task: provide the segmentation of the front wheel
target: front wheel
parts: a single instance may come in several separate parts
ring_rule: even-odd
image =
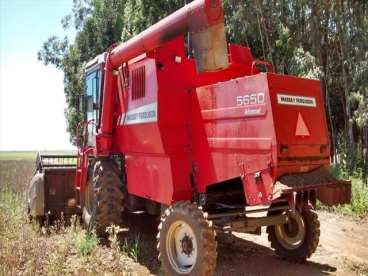
[[[212,275],[215,269],[217,254],[217,243],[215,237],[215,232],[208,221],[204,212],[196,205],[187,201],[183,201],[175,204],[167,209],[162,217],[159,227],[159,233],[157,237],[158,243],[159,259],[161,262],[163,272],[167,275],[194,275],[199,276]]]
[[[304,261],[314,253],[319,243],[320,229],[320,223],[318,219],[318,215],[314,211],[309,209],[310,210],[303,210],[301,213],[297,211],[291,212],[288,213],[288,224],[270,226],[267,228],[268,238],[271,244],[271,247],[274,248],[276,254],[282,258],[291,261],[300,262]]]
[[[123,183],[119,175],[119,171],[116,165],[112,160],[106,159],[99,159],[94,166],[93,179],[88,180],[84,195],[84,202],[83,215],[82,215],[84,223],[90,229],[94,228],[97,234],[102,237],[107,235],[106,228],[111,225],[115,225],[122,226],[122,214],[124,209],[123,205],[124,201]]]

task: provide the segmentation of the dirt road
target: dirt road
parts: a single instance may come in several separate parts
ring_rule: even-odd
[[[320,244],[316,252],[309,261],[303,264],[290,263],[277,258],[270,248],[265,232],[260,236],[238,233],[231,235],[221,236],[219,239],[218,256],[218,262],[215,275],[238,276],[254,276],[281,275],[279,276],[295,275],[299,276],[304,275],[308,276],[319,275],[368,275],[368,219],[356,221],[351,218],[324,212],[319,212],[319,217],[321,221],[321,233]],[[135,223],[138,221],[145,225],[135,226],[130,226],[130,235],[135,236],[140,231],[141,247],[141,264],[147,267],[151,273],[157,275],[159,272],[159,265],[156,260],[155,249],[155,239],[152,234],[155,229],[155,223],[147,218],[143,217],[139,219],[134,219]]]
[[[343,217],[333,214],[320,212],[319,217],[321,221],[321,234],[320,243],[316,252],[308,262],[304,264],[294,264],[278,259],[271,250],[265,232],[261,236],[257,236],[245,234],[236,234],[232,237],[226,237],[219,245],[219,254],[217,270],[217,275],[283,275],[358,275],[364,275],[368,273],[368,220],[356,222],[350,218]]]

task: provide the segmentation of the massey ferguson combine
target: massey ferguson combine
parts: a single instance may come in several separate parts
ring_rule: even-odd
[[[165,275],[211,275],[215,271],[217,252],[216,232],[230,233],[234,231],[261,234],[261,227],[266,226],[270,242],[277,255],[292,261],[303,261],[315,251],[319,242],[320,224],[314,210],[317,198],[328,206],[350,202],[351,185],[349,181],[338,181],[330,175],[330,145],[320,81],[275,74],[270,63],[254,60],[249,48],[226,43],[223,11],[220,0],[197,0],[180,9],[130,40],[112,47],[86,65],[86,90],[83,98],[86,121],[79,125],[78,153],[76,168],[67,160],[74,157],[50,156],[38,156],[38,170],[31,184],[29,204],[31,215],[41,218],[46,214],[81,214],[86,226],[95,228],[97,234],[104,235],[106,227],[112,224],[124,226],[123,212],[143,211],[161,217],[157,238],[158,255]],[[262,67],[268,72],[259,72]]]

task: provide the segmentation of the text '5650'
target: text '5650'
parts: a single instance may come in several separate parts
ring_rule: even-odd
[[[241,96],[237,96],[236,99],[236,104],[237,106],[241,106],[252,105],[261,104],[265,103],[265,93],[253,93],[249,94]]]

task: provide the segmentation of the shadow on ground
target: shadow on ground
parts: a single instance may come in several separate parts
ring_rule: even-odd
[[[231,235],[218,235],[218,260],[215,275],[250,276],[283,275],[328,275],[336,271],[336,268],[326,264],[312,262],[308,262],[300,264],[287,262],[278,258],[271,249],[262,245]],[[125,224],[129,231],[122,235],[122,242],[126,239],[132,243],[139,235],[139,263],[149,269],[152,274],[159,274],[159,264],[157,260],[156,239],[158,220],[157,218],[144,214],[131,214],[125,216]]]

